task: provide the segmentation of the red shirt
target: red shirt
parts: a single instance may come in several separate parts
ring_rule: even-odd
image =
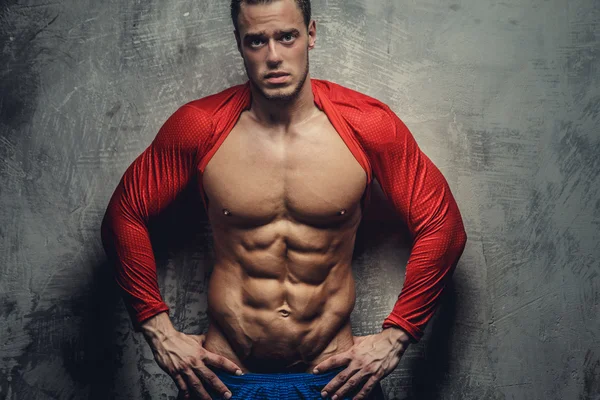
[[[424,327],[434,314],[437,302],[465,247],[466,235],[460,213],[446,180],[439,170],[420,149],[407,127],[388,106],[378,100],[329,81],[312,79],[311,84],[316,106],[323,111],[366,173],[368,185],[365,198],[368,202],[372,180],[376,178],[389,202],[407,225],[413,240],[413,245],[406,269],[404,285],[390,314],[384,321],[383,328],[394,325],[404,329],[416,342],[422,338]],[[116,265],[116,281],[123,290],[125,303],[137,331],[144,320],[169,309],[159,293],[155,262],[147,227],[149,219],[164,210],[188,184],[196,176],[205,208],[207,203],[202,186],[202,175],[207,164],[236,123],[241,112],[251,107],[250,83],[246,83],[185,104],[168,118],[149,147],[129,166],[110,200],[101,228],[103,246]]]

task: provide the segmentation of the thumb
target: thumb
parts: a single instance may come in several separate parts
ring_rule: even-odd
[[[201,334],[199,335],[189,335],[195,340],[202,346],[206,338],[206,336],[205,334]]]

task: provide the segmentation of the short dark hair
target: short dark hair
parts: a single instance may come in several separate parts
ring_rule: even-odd
[[[270,3],[277,0],[231,0],[231,16],[233,24],[236,30],[238,30],[238,18],[240,11],[241,3],[245,3],[250,5],[259,4]],[[302,12],[304,18],[304,22],[307,28],[308,28],[311,18],[311,5],[310,0],[295,0],[296,4]]]

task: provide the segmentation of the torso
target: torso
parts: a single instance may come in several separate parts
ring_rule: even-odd
[[[308,372],[319,362],[352,346],[352,334],[349,318],[354,305],[355,294],[351,263],[356,232],[362,216],[361,199],[366,189],[367,175],[322,111],[317,111],[314,117],[286,132],[270,130],[258,124],[247,111],[242,113],[237,123],[208,163],[202,177],[204,190],[208,200],[208,215],[213,231],[216,261],[209,284],[208,301],[209,327],[204,345],[208,350],[229,358],[247,372]]]

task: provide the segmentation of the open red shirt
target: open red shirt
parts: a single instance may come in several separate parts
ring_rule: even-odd
[[[407,332],[416,343],[422,338],[424,327],[433,315],[439,298],[465,247],[466,235],[460,213],[446,180],[439,170],[420,149],[407,127],[388,106],[378,100],[329,81],[312,79],[311,84],[316,106],[323,111],[367,174],[366,202],[368,201],[372,180],[376,178],[388,200],[408,227],[414,242],[406,268],[404,285],[390,314],[384,321],[383,327],[398,326]],[[250,82],[184,104],[168,118],[149,147],[129,166],[111,198],[101,228],[103,246],[116,265],[116,281],[123,290],[125,303],[137,331],[144,320],[169,309],[162,298],[158,287],[155,262],[147,226],[149,219],[164,210],[197,174],[200,192],[206,209],[207,203],[202,186],[202,175],[207,164],[236,123],[242,111],[249,109],[251,104]]]

